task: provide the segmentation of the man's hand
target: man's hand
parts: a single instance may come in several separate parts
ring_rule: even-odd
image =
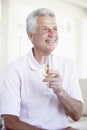
[[[82,114],[82,103],[80,101],[73,98],[63,89],[63,81],[60,75],[61,74],[55,73],[55,76],[51,78],[48,78],[44,79],[44,82],[49,82],[49,88],[52,88],[55,94],[57,95],[58,99],[60,99],[61,102],[65,110],[65,113],[69,116],[74,120],[76,121],[79,120]]]
[[[73,127],[68,127],[63,130],[77,130],[79,129],[71,128]]]

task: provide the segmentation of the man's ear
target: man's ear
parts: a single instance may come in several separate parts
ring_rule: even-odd
[[[31,41],[33,40],[32,37],[32,33],[30,32],[29,31],[28,36]]]

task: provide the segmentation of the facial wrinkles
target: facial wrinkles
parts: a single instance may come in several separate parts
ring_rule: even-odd
[[[48,45],[56,44],[55,45],[57,44],[58,35],[57,32],[57,28],[55,20],[53,17],[40,17],[37,21],[36,37],[35,40],[36,38],[35,43],[37,40],[37,42],[42,44],[46,43]]]
[[[54,27],[52,30],[51,27],[46,26],[44,27],[39,27],[39,32],[37,36],[44,39],[46,43],[47,42],[52,43],[56,42],[57,38],[57,29],[55,32]]]
[[[50,43],[55,43],[57,40],[57,31],[56,33],[54,29],[50,29],[50,31],[49,31],[46,39],[45,42]]]

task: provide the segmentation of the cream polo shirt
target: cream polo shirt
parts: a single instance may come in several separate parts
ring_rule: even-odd
[[[41,66],[35,59],[33,55],[32,50],[30,50],[30,52],[26,55],[17,60],[6,67],[5,74],[4,73],[3,87],[1,104],[0,113],[1,115],[6,114],[10,114],[18,116],[20,119],[21,120],[28,123],[33,125],[44,129],[53,130],[62,129],[68,126],[68,120],[63,107],[61,103],[53,92],[53,90],[51,93],[47,94],[44,93],[45,88],[46,90],[46,85],[43,81],[43,77],[41,71]],[[63,86],[64,88],[67,92],[72,97],[78,100],[82,101],[82,97],[81,93],[76,74],[76,71],[74,66],[72,62],[64,58],[58,57],[60,56],[55,56],[55,58],[54,59],[56,68],[62,77],[63,79]]]

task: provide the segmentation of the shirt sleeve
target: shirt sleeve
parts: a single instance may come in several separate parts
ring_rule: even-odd
[[[70,79],[70,83],[69,81],[70,85],[69,83],[70,89],[70,96],[75,99],[80,100],[82,103],[83,101],[83,99],[81,91],[79,82],[77,74],[76,65],[73,63],[72,62],[71,68],[71,72],[70,76],[71,74]]]
[[[19,77],[17,70],[12,66],[8,66],[10,67],[6,67],[6,69],[4,73],[3,82],[2,90],[1,101],[0,115],[6,114],[10,114],[19,116],[20,110],[20,75]]]

